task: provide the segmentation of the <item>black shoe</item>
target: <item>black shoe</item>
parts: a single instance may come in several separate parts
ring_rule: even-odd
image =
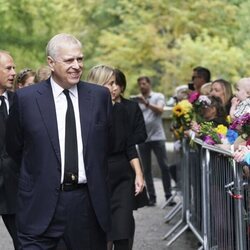
[[[176,202],[175,201],[171,201],[166,205],[169,206],[175,206],[176,204]]]
[[[172,195],[170,196],[166,196],[167,207],[168,206],[175,206],[176,204],[177,203],[173,200],[173,196]]]

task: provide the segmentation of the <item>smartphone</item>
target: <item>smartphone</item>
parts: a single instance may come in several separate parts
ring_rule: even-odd
[[[194,85],[193,83],[188,83],[188,89],[191,90],[195,90]]]

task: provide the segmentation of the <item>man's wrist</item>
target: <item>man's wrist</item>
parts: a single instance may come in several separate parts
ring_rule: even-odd
[[[146,107],[149,107],[150,104],[148,100],[147,100],[145,104]]]

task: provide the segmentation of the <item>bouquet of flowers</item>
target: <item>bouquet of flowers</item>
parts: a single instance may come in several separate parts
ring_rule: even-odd
[[[182,138],[184,135],[184,131],[190,128],[193,115],[193,108],[191,103],[187,100],[182,100],[182,101],[176,104],[173,108],[173,120],[172,129],[177,139]]]
[[[237,139],[238,135],[238,134],[236,131],[229,129],[225,126],[221,124],[216,127],[215,128],[213,122],[204,122],[200,124],[198,130],[196,125],[196,132],[198,136],[199,137],[206,143],[211,145],[218,144],[224,144],[226,145],[233,144],[236,139]]]
[[[200,124],[200,126],[199,137],[206,143],[210,145],[219,144],[221,144],[221,138],[217,132],[214,126],[213,122],[204,122]]]
[[[248,139],[246,138],[250,137],[250,113],[247,113],[237,118],[231,123],[230,128],[231,129],[237,131],[240,136],[244,139]]]
[[[225,126],[221,124],[219,125],[215,128],[215,130],[219,136],[221,140],[221,143],[224,144],[233,144],[238,137],[238,135],[237,131],[230,129],[229,129]]]

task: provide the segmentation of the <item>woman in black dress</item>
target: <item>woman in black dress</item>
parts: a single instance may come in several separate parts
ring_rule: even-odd
[[[137,102],[132,100],[127,99],[123,96],[126,89],[127,81],[126,83],[126,78],[123,72],[120,70],[116,68],[115,71],[115,77],[116,79],[112,93],[112,98],[115,102],[122,103],[127,111],[128,115],[128,124],[130,133],[129,144],[132,145],[137,145],[141,143],[144,143],[147,138],[147,133],[143,116],[142,112]],[[148,199],[146,189],[144,188],[143,192],[136,196],[134,200],[135,202],[134,209],[137,209],[144,206],[148,205]]]
[[[128,114],[124,105],[114,102],[113,111],[113,120],[112,127],[113,145],[110,153],[108,165],[108,174],[109,178],[108,180],[111,196],[111,210],[112,226],[111,231],[108,235],[108,249],[112,249],[114,245],[114,250],[129,250],[129,239],[133,238],[134,228],[133,210],[134,204],[134,196],[139,194],[144,189],[144,181],[136,149],[134,144],[130,142],[132,136],[129,128],[128,119]],[[111,95],[115,82],[115,78],[114,69],[108,66],[100,65],[95,67],[90,70],[87,80],[90,82],[102,85],[109,88]]]

